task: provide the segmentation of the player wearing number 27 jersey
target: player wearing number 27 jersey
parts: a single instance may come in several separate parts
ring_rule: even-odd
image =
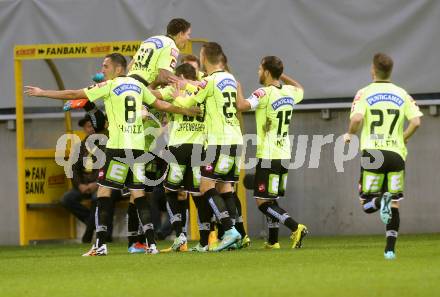
[[[360,114],[364,116],[363,128],[361,134],[361,151],[373,149],[391,151],[399,154],[404,161],[407,155],[407,151],[403,135],[403,128],[405,119],[410,119],[421,116],[422,114],[412,98],[405,90],[388,81],[375,81],[357,92],[352,106],[351,117],[356,114]]]
[[[405,144],[420,124],[421,113],[415,102],[405,90],[391,83],[390,79],[393,66],[393,60],[387,54],[379,53],[374,56],[371,71],[374,82],[357,92],[353,102],[348,133],[344,135],[346,143],[350,141],[351,135],[357,132],[362,124],[361,145],[362,158],[369,160],[372,165],[362,162],[359,186],[360,201],[363,209],[366,213],[373,213],[380,210],[380,217],[386,225],[386,233],[387,241],[384,254],[386,259],[395,259],[395,247],[400,223],[399,202],[403,198],[405,167],[405,162],[407,151]],[[404,119],[408,119],[410,123],[404,132]]]

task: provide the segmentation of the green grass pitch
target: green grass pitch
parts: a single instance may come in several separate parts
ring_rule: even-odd
[[[272,251],[261,249],[262,240],[253,240],[251,248],[239,251],[201,254],[189,253],[177,253],[153,255],[128,255],[125,243],[110,244],[108,257],[79,257],[90,245],[69,244],[65,245],[39,245],[22,248],[16,247],[0,247],[0,297],[27,296],[79,297],[94,296],[119,296],[123,297],[140,296],[207,296],[238,296],[242,297],[253,296],[339,296],[343,297],[378,296],[440,296],[440,234],[426,235],[401,235],[398,242],[397,261],[387,261],[383,259],[384,236],[330,237],[310,237],[305,239],[303,249],[295,250],[290,249],[286,238],[281,243],[283,249]],[[161,249],[170,243],[160,243]]]

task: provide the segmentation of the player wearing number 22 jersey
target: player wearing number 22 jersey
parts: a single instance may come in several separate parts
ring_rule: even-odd
[[[128,76],[134,77],[145,84],[147,86],[155,82],[162,84],[168,83],[168,78],[173,77],[179,79],[172,74],[176,66],[179,53],[179,49],[184,48],[187,41],[189,40],[191,31],[191,24],[183,19],[177,18],[170,21],[167,26],[167,34],[150,37],[143,42],[130,63]]]
[[[365,213],[373,213],[380,209],[380,217],[386,225],[386,230],[387,243],[385,249],[385,259],[395,259],[395,247],[400,221],[399,208],[399,201],[403,199],[405,162],[407,151],[405,144],[420,124],[421,113],[415,102],[405,90],[391,83],[390,79],[393,63],[392,59],[386,54],[379,53],[374,56],[372,70],[374,82],[358,91],[353,101],[349,131],[345,136],[346,141],[350,141],[350,135],[356,133],[362,122],[361,143],[361,149],[362,155],[371,165],[365,163],[361,164],[361,170],[359,186],[361,204]],[[406,118],[410,123],[408,127],[404,132],[404,124]]]
[[[301,247],[303,237],[309,232],[305,226],[294,221],[285,210],[278,205],[277,200],[280,196],[284,196],[287,182],[288,168],[291,156],[291,152],[289,136],[289,126],[293,111],[293,106],[303,100],[303,87],[297,82],[283,74],[283,65],[281,60],[274,56],[263,57],[259,70],[259,80],[264,87],[257,89],[248,99],[243,100],[240,88],[237,106],[240,111],[255,110],[257,133],[257,154],[258,162],[255,175],[254,197],[260,210],[266,215],[269,228],[269,237],[266,248],[279,248],[278,237],[279,221],[291,230],[292,247],[297,248]],[[282,85],[280,80],[287,84]]]

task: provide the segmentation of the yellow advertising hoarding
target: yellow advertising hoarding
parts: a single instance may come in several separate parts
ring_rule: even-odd
[[[134,56],[142,41],[115,41],[113,42],[76,43],[66,44],[50,44],[24,45],[16,46],[14,50],[14,58],[17,60],[50,59],[69,58],[95,58],[104,56],[111,53],[119,53],[126,56]]]
[[[63,194],[68,190],[68,181],[64,172],[64,168],[56,164],[54,158],[26,158],[24,171],[25,175],[25,200],[27,204],[45,204],[58,203]]]

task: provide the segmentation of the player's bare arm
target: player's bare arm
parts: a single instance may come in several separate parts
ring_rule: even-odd
[[[163,100],[163,97],[161,93],[156,89],[151,89],[149,86],[149,91],[158,99]]]
[[[294,86],[301,89],[304,89],[302,85],[297,81],[295,80],[291,77],[283,73],[280,77],[280,80],[285,84]]]
[[[358,113],[357,113],[353,115],[350,121],[348,131],[344,136],[344,141],[348,144],[351,140],[352,135],[356,134],[360,128],[361,127],[364,116],[362,114]]]
[[[242,88],[240,83],[238,81],[237,83],[237,96],[236,103],[238,112],[239,111],[247,111],[251,109],[251,104],[244,98]]]
[[[155,100],[155,102],[151,105],[158,110],[163,111],[170,113],[174,113],[181,114],[189,116],[197,116],[201,114],[201,112],[200,108],[196,107],[194,107],[184,108],[173,105],[165,101],[161,100]]]
[[[406,143],[407,143],[410,138],[416,131],[420,126],[421,125],[421,121],[420,117],[416,117],[409,120],[409,124],[407,128],[405,130],[403,134],[405,144]]]
[[[29,96],[36,97],[45,97],[53,99],[62,100],[67,100],[81,98],[87,98],[87,97],[83,89],[73,90],[45,90],[37,87],[31,86],[25,86],[25,90],[24,93]]]

